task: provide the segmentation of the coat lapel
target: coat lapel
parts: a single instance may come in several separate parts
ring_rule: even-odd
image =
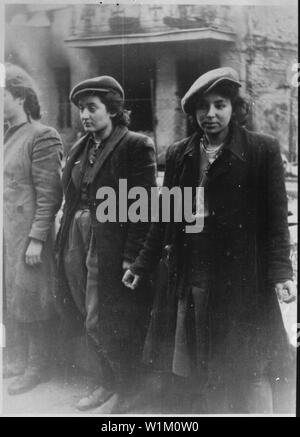
[[[128,128],[124,126],[116,126],[110,137],[108,139],[101,154],[100,155],[93,168],[90,181],[93,182],[96,176],[99,172],[101,168],[110,155],[121,140],[127,133],[128,132]]]
[[[186,148],[184,152],[181,156],[178,163],[178,168],[176,172],[179,176],[179,180],[177,184],[181,186],[196,186],[199,169],[199,134],[195,132],[190,138],[187,143]]]
[[[20,131],[21,128],[27,127],[28,123],[29,122],[25,122],[17,126],[10,127],[5,131],[4,138],[4,146],[14,134],[19,131],[19,133],[22,132],[24,130]]]
[[[207,183],[210,184],[222,175],[223,175],[231,171],[233,166],[237,163],[242,165],[246,163],[246,157],[243,145],[244,142],[239,128],[232,127],[228,141],[225,143],[223,151],[220,156],[216,159],[210,167],[207,176]]]
[[[68,186],[68,181],[70,180],[73,167],[76,160],[86,146],[87,142],[89,138],[89,134],[86,134],[86,135],[79,139],[74,145],[71,149],[67,158],[62,177],[62,182],[64,187]]]

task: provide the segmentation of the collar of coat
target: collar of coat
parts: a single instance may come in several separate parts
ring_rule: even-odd
[[[244,129],[237,126],[231,126],[230,129],[229,135],[224,145],[224,151],[210,167],[205,178],[205,186],[211,183],[221,176],[230,171],[231,171],[235,162],[238,164],[243,166],[247,162],[246,155],[246,141]],[[197,183],[199,171],[200,158],[199,149],[200,133],[196,132],[186,140],[186,145],[184,151],[177,161],[177,177],[179,178],[175,184],[179,184],[181,186],[195,186]]]
[[[116,126],[111,134],[105,142],[105,146],[102,153],[100,154],[99,158],[95,163],[93,167],[93,171],[91,177],[91,182],[92,182],[105,162],[118,144],[128,132],[128,128],[124,126]],[[91,134],[88,133],[78,140],[74,145],[71,150],[67,159],[63,175],[63,182],[66,182],[70,179],[73,167],[77,159],[82,153],[84,149],[87,145]]]
[[[231,124],[228,137],[225,142],[224,147],[225,150],[229,150],[233,154],[242,161],[245,163],[246,159],[244,147],[244,142],[242,134],[242,128]],[[195,151],[195,145],[198,147],[200,139],[200,133],[196,132],[190,137],[189,137],[184,155],[194,155]]]
[[[6,143],[13,135],[15,133],[22,127],[28,124],[28,121],[26,121],[14,126],[8,127],[6,131],[5,130],[4,139],[4,143]]]

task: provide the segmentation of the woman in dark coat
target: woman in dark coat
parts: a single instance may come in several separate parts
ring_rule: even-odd
[[[8,125],[4,140],[4,300],[4,315],[8,325],[13,328],[8,330],[8,345],[15,343],[16,355],[4,370],[4,376],[22,375],[12,382],[8,389],[10,394],[22,393],[32,388],[44,379],[49,365],[48,347],[50,326],[52,319],[57,317],[54,306],[55,284],[54,239],[54,219],[62,200],[61,173],[62,143],[59,135],[56,130],[40,123],[40,108],[33,81],[24,70],[9,63],[6,67],[6,83],[4,93],[4,118]]]
[[[132,294],[121,282],[123,272],[137,256],[149,229],[149,223],[128,223],[126,218],[121,221],[118,217],[119,201],[119,183],[121,179],[126,180],[127,188],[123,187],[122,201],[127,198],[127,190],[134,186],[140,186],[148,190],[155,185],[155,150],[151,139],[145,136],[128,130],[129,116],[124,108],[124,92],[120,84],[111,76],[101,76],[78,83],[71,92],[71,101],[79,108],[81,120],[86,133],[72,148],[67,159],[63,175],[63,185],[65,197],[65,203],[60,232],[58,238],[60,281],[60,299],[66,317],[73,315],[86,330],[89,343],[98,352],[99,364],[102,375],[101,380],[97,381],[98,387],[88,396],[80,400],[77,406],[80,411],[99,406],[118,392],[122,391],[126,385],[133,385],[133,376],[138,373],[142,347],[148,321],[147,315],[150,309],[149,294],[144,287],[139,294]],[[106,187],[116,195],[116,217],[103,221],[99,215],[99,201],[96,194],[100,187]]]
[[[222,403],[221,397],[226,393],[229,412],[272,413],[272,383],[291,377],[289,346],[277,298],[287,303],[294,299],[295,290],[292,281],[293,274],[289,257],[289,236],[287,220],[287,201],[280,150],[277,140],[269,136],[251,132],[237,124],[238,117],[245,112],[245,103],[240,97],[237,73],[232,68],[221,68],[206,73],[195,82],[182,100],[183,111],[192,116],[197,128],[194,134],[170,147],[167,153],[164,186],[169,187],[204,187],[204,227],[201,233],[186,234],[184,223],[153,223],[144,246],[137,259],[123,277],[124,284],[134,289],[139,280],[153,269],[161,258],[159,283],[144,351],[144,360],[156,370],[171,372],[177,376],[197,378],[200,393],[205,388],[208,413],[224,412],[213,400]]]

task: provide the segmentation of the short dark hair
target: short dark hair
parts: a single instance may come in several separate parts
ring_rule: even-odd
[[[124,101],[120,95],[116,92],[110,91],[105,93],[97,91],[87,91],[86,93],[84,92],[80,95],[92,95],[98,97],[105,106],[108,112],[112,114],[116,114],[116,116],[112,118],[113,125],[118,125],[129,126],[130,122],[130,112],[124,108]]]
[[[250,110],[250,101],[246,96],[242,96],[240,93],[239,87],[225,83],[220,83],[213,88],[210,92],[216,93],[223,97],[230,99],[233,110],[231,122],[239,125],[243,125],[246,123]],[[194,129],[203,132],[198,123],[195,116],[195,111],[197,103],[206,95],[202,93],[194,96],[193,100],[191,103],[193,111],[189,117],[189,121]]]

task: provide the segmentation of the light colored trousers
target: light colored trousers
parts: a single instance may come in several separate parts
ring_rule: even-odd
[[[64,262],[65,272],[69,287],[78,309],[85,319],[85,325],[87,333],[97,342],[98,336],[98,304],[99,300],[98,277],[98,265],[96,247],[91,225],[91,218],[89,209],[83,209],[76,212],[71,223],[69,233],[68,240],[65,248],[64,257]]]

